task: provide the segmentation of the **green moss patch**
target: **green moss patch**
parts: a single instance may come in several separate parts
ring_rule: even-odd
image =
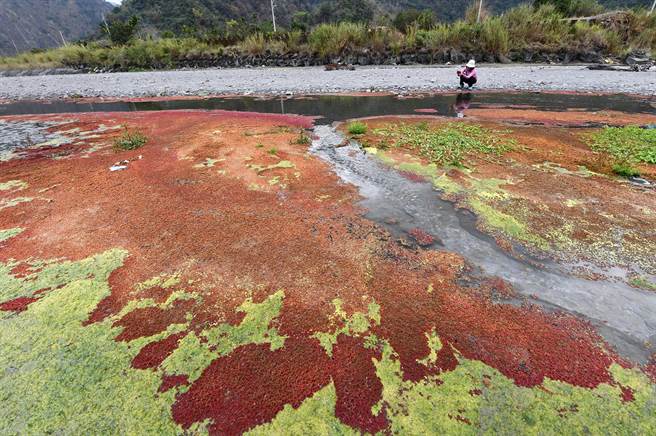
[[[397,147],[408,147],[418,151],[421,156],[438,165],[462,166],[467,157],[476,154],[494,154],[499,155],[512,149],[516,143],[512,140],[505,137],[508,132],[488,129],[479,125],[463,123],[449,123],[437,126],[431,126],[426,123],[407,124],[401,123],[373,130],[374,135],[381,138],[384,143]]]
[[[356,312],[349,316],[342,308],[342,301],[339,299],[334,299],[332,303],[335,308],[335,312],[332,317],[332,321],[336,326],[335,330],[328,332],[317,332],[312,336],[317,339],[328,355],[332,357],[333,348],[341,334],[352,336],[359,336],[365,333],[374,325],[380,325],[381,320],[380,315],[380,306],[374,302],[369,303],[367,313]]]
[[[639,277],[634,277],[630,280],[630,284],[636,287],[647,290],[656,292],[656,283],[650,280],[648,277],[638,276]]]

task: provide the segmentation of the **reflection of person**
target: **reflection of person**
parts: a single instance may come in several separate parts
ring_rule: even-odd
[[[460,79],[460,89],[464,88],[464,85],[467,84],[469,88],[473,87],[477,81],[477,76],[475,60],[471,59],[461,70],[457,71],[457,74]]]
[[[458,93],[456,100],[456,102],[453,107],[456,112],[457,118],[464,118],[464,111],[468,109],[470,105],[473,96],[469,93]]]

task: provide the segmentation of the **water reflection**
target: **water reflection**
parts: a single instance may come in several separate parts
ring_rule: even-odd
[[[472,93],[466,92],[458,93],[456,97],[456,101],[453,107],[455,111],[458,118],[464,118],[464,113],[470,106],[473,97]]]

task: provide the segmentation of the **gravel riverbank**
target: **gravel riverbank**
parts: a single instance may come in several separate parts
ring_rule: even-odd
[[[17,77],[0,77],[0,99],[12,100],[55,99],[77,97],[108,97],[112,98],[231,94],[304,94],[379,91],[401,93],[455,90],[457,85],[455,71],[457,67],[361,67],[354,71],[324,71],[322,67],[288,68],[210,69],[202,70],[35,76]],[[532,65],[492,66],[481,65],[479,69],[479,90],[558,91],[603,93],[623,93],[656,96],[656,72],[642,72],[592,71],[583,66],[540,66]]]

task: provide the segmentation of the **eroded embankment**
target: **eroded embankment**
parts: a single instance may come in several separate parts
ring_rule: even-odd
[[[655,426],[653,367],[640,368],[619,357],[587,323],[564,313],[549,314],[532,305],[499,304],[499,299],[511,294],[505,281],[492,279],[471,285],[463,257],[455,253],[402,246],[383,229],[361,216],[354,187],[341,183],[329,166],[308,153],[308,118],[221,112],[165,112],[5,118],[0,127],[5,132],[27,131],[32,138],[19,148],[3,142],[0,187],[0,380],[4,399],[0,417],[2,433],[39,432],[201,432],[237,434],[243,432],[347,432],[364,431],[477,433],[483,431],[524,432],[539,429],[578,431],[653,431]],[[140,129],[149,141],[139,150],[115,153],[110,142],[124,130]],[[119,160],[126,169],[112,172],[108,169]]]

